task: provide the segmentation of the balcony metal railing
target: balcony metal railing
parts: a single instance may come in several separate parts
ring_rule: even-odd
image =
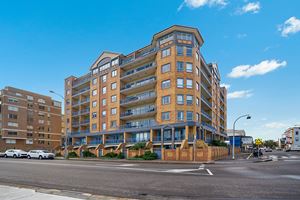
[[[131,110],[121,113],[121,117],[123,117],[135,115],[141,115],[147,113],[154,112],[156,110],[155,106],[150,106],[152,107],[144,107],[139,109]]]
[[[212,130],[213,131],[217,130],[212,126],[209,124],[205,122],[200,123],[202,124],[202,126],[206,127]]]
[[[125,59],[121,61],[121,66],[132,62],[140,58],[145,57],[148,55],[157,51],[157,48],[152,48],[147,50],[146,50],[140,53],[135,56],[133,56],[129,58]]]
[[[83,84],[89,82],[91,77],[91,73],[89,73],[85,75],[84,76],[79,78],[74,81],[72,86],[73,88]]]
[[[152,121],[141,121],[143,122],[139,122],[136,124],[126,124],[119,126],[119,129],[124,129],[139,128],[149,128],[154,126],[158,124],[157,123]]]
[[[210,115],[202,109],[201,112],[201,114],[207,118],[207,119],[212,120],[212,119],[211,115]]]
[[[90,112],[90,109],[88,108],[82,110],[81,109],[80,114],[85,114]]]
[[[126,143],[130,143],[128,144],[134,143],[145,142],[150,141],[150,138],[139,139],[137,138],[128,138],[127,140],[126,138]]]
[[[90,102],[90,98],[87,98],[80,101],[74,102],[72,104],[73,107],[78,106],[82,104]]]
[[[204,96],[205,95],[201,95],[201,100],[207,104],[211,109],[212,107],[212,103],[209,102]]]
[[[156,97],[156,93],[154,92],[146,92],[148,93],[144,93],[140,95],[135,96],[131,96],[124,99],[121,99],[120,104],[126,104],[132,102],[134,102],[142,100],[149,99],[155,97]]]
[[[149,63],[140,67],[130,70],[124,73],[121,77],[121,78],[137,73],[145,70],[156,66],[155,63],[156,62],[151,62],[153,63]]]
[[[89,141],[88,144],[89,145],[98,145],[103,143],[102,140],[91,140],[93,141]]]
[[[75,96],[86,92],[90,90],[90,87],[86,87],[78,91],[73,93],[72,96]]]
[[[204,71],[205,70],[200,69],[200,71],[207,81],[207,82],[211,84],[211,80],[208,76]]]
[[[125,90],[138,87],[145,85],[152,82],[156,81],[156,77],[151,77],[137,82],[126,84],[123,88],[122,86],[121,90]]]
[[[84,120],[83,119],[80,123],[80,125],[85,125],[90,123],[90,120],[88,119]]]

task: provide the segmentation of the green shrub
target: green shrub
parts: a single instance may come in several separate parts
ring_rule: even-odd
[[[79,156],[75,153],[77,152],[69,152],[68,154],[68,158],[77,158]]]
[[[143,159],[146,160],[154,160],[158,158],[158,155],[156,153],[149,151],[145,151],[144,156],[143,154]]]
[[[118,154],[117,154],[113,152],[110,152],[106,154],[102,157],[109,158],[113,158],[117,157]]]
[[[212,142],[212,146],[218,146],[227,147],[227,144],[225,142],[218,140],[213,140]]]
[[[54,155],[57,157],[62,157],[62,156],[61,152],[59,152]]]
[[[124,159],[125,157],[123,153],[119,153],[117,156],[118,159]]]
[[[135,150],[144,149],[146,145],[146,142],[141,142],[134,144],[131,148],[130,146],[130,150]]]
[[[97,156],[89,151],[83,151],[82,153],[83,157],[88,158],[86,157],[90,157],[94,158]]]

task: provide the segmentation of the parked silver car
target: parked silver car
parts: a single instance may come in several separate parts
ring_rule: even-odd
[[[55,155],[46,150],[32,150],[27,153],[27,158],[29,159],[33,158],[42,159],[54,159],[54,157]]]
[[[18,158],[26,158],[27,156],[27,152],[24,151],[19,149],[9,149],[5,152],[4,156],[5,158],[9,157]]]

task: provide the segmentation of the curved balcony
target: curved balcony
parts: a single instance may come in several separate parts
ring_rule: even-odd
[[[156,72],[156,66],[155,62],[152,62],[137,68],[130,70],[126,72],[121,76],[121,80],[124,82],[131,82],[138,79],[152,75],[154,75]]]
[[[156,85],[156,77],[154,76],[147,78],[143,80],[142,80],[127,84],[122,88],[121,89],[120,93],[123,94],[128,95],[136,93],[145,91],[146,90],[154,89]]]
[[[121,113],[120,119],[126,120],[138,118],[152,117],[153,116],[156,114],[156,108],[154,105],[153,107],[137,109],[135,110],[129,110],[123,113]]]
[[[124,107],[128,107],[136,105],[140,105],[154,102],[156,99],[156,93],[154,91],[145,93],[135,96],[131,96],[121,100],[120,103],[121,106]]]

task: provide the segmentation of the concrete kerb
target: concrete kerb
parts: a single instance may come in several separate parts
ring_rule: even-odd
[[[90,158],[70,158],[67,160],[76,161],[85,161],[102,162],[109,162],[133,163],[147,163],[152,164],[150,163],[161,164],[215,164],[215,161],[202,161],[204,162],[198,161],[171,161],[153,160],[135,160],[117,159],[108,159]],[[60,157],[54,159],[58,160],[64,160],[64,158]]]

